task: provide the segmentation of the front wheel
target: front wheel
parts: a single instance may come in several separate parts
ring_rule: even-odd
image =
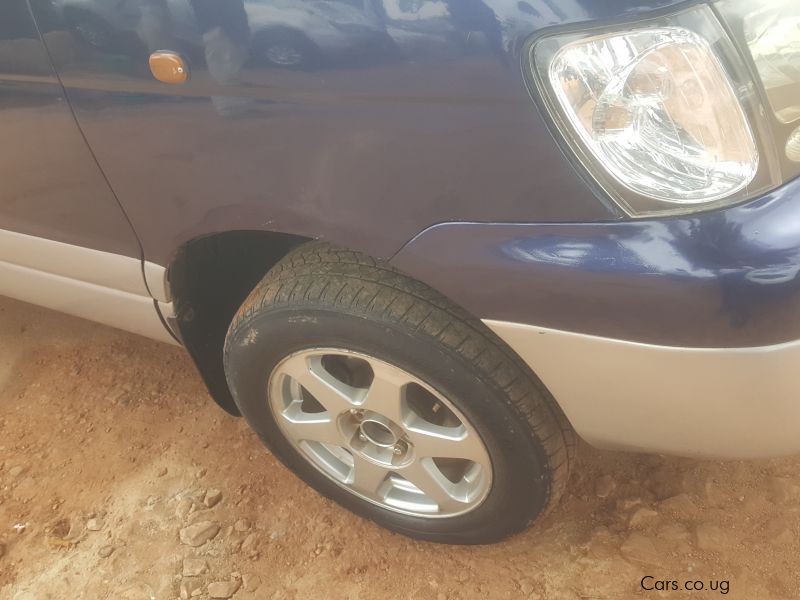
[[[275,455],[308,484],[351,510],[390,529],[417,538],[449,543],[490,543],[522,529],[555,503],[566,483],[574,436],[554,403],[536,377],[485,326],[429,288],[363,255],[312,242],[290,253],[260,283],[240,309],[229,330],[224,353],[227,379],[242,414]]]

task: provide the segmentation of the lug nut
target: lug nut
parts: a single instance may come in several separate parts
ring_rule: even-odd
[[[363,411],[359,409],[353,408],[351,408],[349,412],[354,417],[359,420],[363,418]]]
[[[394,446],[393,451],[394,455],[399,455],[403,453],[403,449],[400,444],[398,444]]]
[[[366,442],[367,441],[367,437],[362,433],[363,434],[359,434],[359,438],[362,442]]]

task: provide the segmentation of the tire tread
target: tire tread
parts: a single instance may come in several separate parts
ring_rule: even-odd
[[[486,379],[503,392],[512,410],[525,419],[536,442],[541,446],[551,478],[542,515],[551,510],[565,490],[577,448],[576,435],[547,389],[518,355],[483,323],[428,286],[371,257],[317,241],[298,246],[272,268],[246,299],[231,323],[229,333],[248,327],[248,323],[263,309],[293,306],[300,297],[304,302],[337,307],[349,312],[393,322],[428,336],[474,365]],[[366,296],[367,302],[360,297],[369,288]],[[379,301],[383,304],[378,310],[374,307]]]

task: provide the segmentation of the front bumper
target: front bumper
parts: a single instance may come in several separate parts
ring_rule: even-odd
[[[577,224],[497,224],[451,223],[432,227],[415,238],[392,260],[395,266],[428,283],[479,316],[527,362],[552,393],[579,434],[595,445],[689,455],[736,457],[772,456],[800,452],[800,303],[800,178],[759,199],[724,210],[678,218]]]
[[[497,321],[486,321],[487,325],[514,349],[534,370],[555,398],[578,434],[591,444],[612,449],[640,450],[687,456],[735,458],[756,458],[800,453],[800,383],[798,379],[800,360],[800,341],[764,347],[725,349],[667,347],[629,342]]]

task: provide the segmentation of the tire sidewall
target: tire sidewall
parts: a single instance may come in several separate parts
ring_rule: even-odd
[[[321,493],[357,513],[390,528],[420,538],[451,543],[490,543],[525,528],[547,506],[551,481],[543,448],[537,441],[524,416],[517,413],[501,389],[469,361],[429,336],[394,323],[322,308],[281,308],[263,310],[242,321],[229,333],[225,353],[226,376],[237,405],[245,419],[274,454],[300,477]],[[467,418],[482,438],[492,462],[493,477],[491,490],[482,504],[468,513],[451,517],[429,518],[406,515],[373,504],[354,495],[317,470],[284,436],[274,418],[267,399],[270,374],[279,362],[291,354],[314,348],[339,348],[366,354],[397,366],[418,377],[451,401]]]

